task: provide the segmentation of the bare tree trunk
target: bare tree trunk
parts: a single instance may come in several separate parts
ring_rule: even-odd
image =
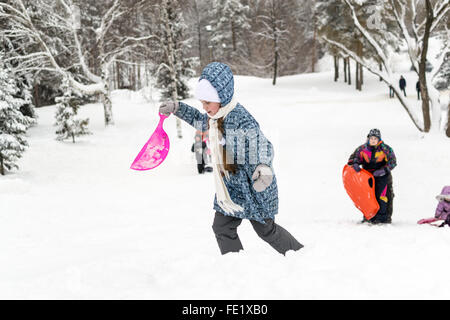
[[[355,80],[356,82],[356,89],[360,91],[362,91],[362,65],[359,63],[357,63],[356,66],[356,73],[357,79]]]
[[[316,35],[317,33],[315,23],[314,24],[314,32],[313,39],[312,54],[311,71],[313,74],[315,71],[315,67],[316,59]]]
[[[351,62],[349,57],[347,58],[348,60],[348,64],[347,62],[348,66],[348,85],[351,85],[352,84],[351,79]]]
[[[343,58],[344,66],[343,65],[344,71],[344,82],[347,83],[347,58]]]
[[[334,81],[337,82],[339,77],[339,59],[338,55],[335,55],[334,58],[334,72],[335,70],[334,77]]]
[[[360,90],[362,90],[362,86],[364,83],[364,78],[363,67],[361,63],[360,65]]]
[[[104,114],[105,126],[111,125],[115,125],[114,124],[112,109],[112,102],[110,97],[109,78],[107,67],[107,66],[103,65],[102,67],[102,71],[101,76],[104,86],[104,91],[101,95],[101,100],[104,107]]]
[[[142,88],[141,69],[141,65],[140,62],[137,66],[137,90],[140,90]]]
[[[277,75],[277,71],[278,65],[277,67],[278,61],[278,53],[276,50],[274,60],[274,68],[273,81],[273,85],[277,84],[276,83]]]
[[[424,121],[424,132],[429,132],[431,127],[430,102],[427,84],[426,75],[426,58],[428,50],[428,44],[430,35],[430,31],[433,21],[433,14],[431,5],[430,0],[426,0],[426,9],[427,17],[424,32],[423,40],[423,44],[419,66],[419,78],[421,90],[422,100],[422,109]]]
[[[116,70],[115,63],[112,63],[111,71],[112,77],[112,88],[110,89],[114,90],[117,89],[116,86]]]
[[[144,85],[145,87],[150,86],[149,72],[147,64],[148,63],[144,63],[145,80]]]
[[[175,64],[173,36],[173,32],[171,28],[167,10],[168,10],[169,5],[167,0],[162,1],[162,17],[164,25],[166,30],[167,38],[167,52],[168,64],[171,80],[170,86],[172,87],[171,91],[172,99],[176,103],[178,100],[177,84]],[[176,121],[177,134],[178,138],[183,138],[182,134],[181,121],[177,116]]]
[[[278,49],[278,41],[276,29],[275,14],[275,3],[273,0],[271,3],[272,8],[271,9],[272,28],[274,39],[273,37],[274,55],[274,68],[273,81],[273,85],[277,84],[276,83],[278,64],[278,54],[279,56]]]
[[[104,112],[105,126],[112,125],[114,125],[114,121],[112,115],[112,104],[111,99],[109,93],[102,93],[101,96],[101,100],[104,107]],[[108,85],[105,85],[105,87],[108,87]]]
[[[201,32],[200,17],[198,9],[197,0],[194,0],[194,9],[196,14],[197,22],[197,27],[198,45],[198,53],[199,57],[200,65],[203,65],[202,59],[201,40]]]
[[[116,76],[115,76],[117,84],[116,82],[116,89],[120,89],[122,88],[121,83],[120,75],[121,77],[120,70],[120,66],[119,62],[116,62],[115,65]]]
[[[383,70],[382,63],[379,63],[379,70],[382,71]],[[382,82],[383,81],[381,76],[380,78],[379,76],[379,81]]]
[[[356,62],[355,73],[355,86],[357,90],[361,91],[362,89],[362,65],[358,62]],[[358,56],[362,59],[363,52],[362,51],[362,45],[361,41],[357,40],[356,45],[356,51]]]
[[[362,64],[359,64],[359,89],[361,92],[363,83],[364,82],[363,77],[363,68]],[[363,56],[363,43],[360,41],[358,41],[359,55],[361,58],[362,60]]]
[[[99,50],[99,55],[100,59],[95,60],[100,60],[99,63],[101,72],[101,76],[100,78],[102,83],[103,89],[101,93],[101,97],[102,103],[104,107],[104,114],[105,126],[114,125],[114,122],[112,108],[112,103],[110,95],[110,86],[109,82],[110,78],[109,69],[110,66],[105,59],[104,50],[104,38],[100,38],[98,46]]]
[[[447,137],[449,137],[450,139],[450,103],[449,101],[448,107],[447,118],[447,122],[446,133]]]
[[[129,71],[130,88],[128,89],[135,91],[136,89],[136,78],[135,67],[133,62],[135,61],[131,60],[132,64],[130,65],[128,69]]]
[[[3,158],[0,153],[0,173],[1,175],[5,175],[4,165]]]
[[[232,40],[233,48],[233,52],[235,52],[237,48],[236,43],[236,38],[235,23],[233,18],[231,18],[231,28]]]
[[[133,67],[132,71],[133,69],[134,86],[134,91],[137,91],[138,89],[138,82],[137,61],[135,60],[133,60]]]
[[[37,83],[35,83],[34,86],[33,94],[34,98],[34,104],[36,107],[40,107],[41,103],[40,104],[39,88],[39,84]]]
[[[136,75],[134,62],[132,59],[131,62],[132,63],[129,68],[130,72],[130,89],[134,91],[136,90],[136,82],[135,75]]]

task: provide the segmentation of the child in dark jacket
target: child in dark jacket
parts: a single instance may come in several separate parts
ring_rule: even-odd
[[[360,166],[372,173],[375,179],[375,194],[380,208],[376,215],[368,222],[373,223],[391,223],[391,220],[393,208],[393,200],[394,194],[393,192],[391,171],[397,166],[396,157],[392,148],[386,144],[381,139],[381,132],[377,129],[371,129],[367,137],[367,142],[356,149],[349,159],[348,164],[352,166],[358,173],[361,169]]]

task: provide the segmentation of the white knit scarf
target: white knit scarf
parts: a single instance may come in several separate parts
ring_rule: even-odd
[[[209,125],[210,125],[209,134],[211,155],[217,200],[218,205],[226,212],[230,214],[237,212],[243,211],[243,208],[232,201],[222,177],[221,173],[223,173],[228,180],[230,174],[225,170],[224,165],[223,153],[221,148],[225,143],[223,138],[219,130],[217,120],[220,118],[225,117],[237,106],[237,101],[233,98],[231,102],[220,108],[218,112],[214,116],[210,116]]]

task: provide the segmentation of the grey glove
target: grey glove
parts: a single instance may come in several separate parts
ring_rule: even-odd
[[[264,164],[259,164],[256,168],[252,176],[252,180],[254,181],[253,186],[253,187],[257,192],[261,192],[263,191],[272,183],[273,179],[273,174],[272,169],[268,166]]]
[[[165,115],[168,116],[172,113],[175,113],[178,109],[179,104],[178,102],[170,101],[166,101],[160,105],[159,110],[160,113]]]

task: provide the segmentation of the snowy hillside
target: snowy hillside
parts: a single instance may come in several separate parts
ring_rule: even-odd
[[[258,238],[247,220],[241,224],[239,232],[245,251],[221,256],[211,227],[213,218],[212,202],[214,197],[212,174],[198,175],[190,149],[195,131],[183,122],[184,139],[177,139],[174,116],[166,120],[165,128],[171,140],[171,149],[165,162],[154,170],[143,172],[132,171],[128,167],[157,125],[157,102],[147,102],[139,94],[128,91],[116,91],[113,95],[115,127],[104,128],[102,106],[96,103],[80,108],[80,117],[89,117],[92,136],[84,137],[77,143],[55,141],[54,106],[38,109],[39,125],[29,131],[30,147],[19,164],[20,170],[0,178],[0,298],[119,299],[294,299],[312,298],[450,298],[450,289],[439,270],[450,264],[448,252],[450,229],[416,225],[420,218],[433,216],[437,203],[435,197],[444,185],[450,183],[450,140],[442,135],[421,137],[397,99],[389,99],[387,87],[367,73],[363,92],[358,92],[346,84],[332,82],[332,73],[325,72],[279,78],[275,88],[269,79],[236,76],[235,85],[238,99],[256,118],[275,149],[274,166],[279,185],[280,209],[276,221],[291,232],[306,248],[283,257]],[[368,131],[375,126],[380,129],[384,140],[396,152],[398,167],[393,171],[395,199],[392,225],[374,226],[360,224],[362,217],[346,194],[341,181],[342,168],[355,148],[364,142]],[[415,99],[415,74],[404,74],[408,82],[407,91],[411,100]],[[186,103],[200,108],[200,102],[190,99]]]

